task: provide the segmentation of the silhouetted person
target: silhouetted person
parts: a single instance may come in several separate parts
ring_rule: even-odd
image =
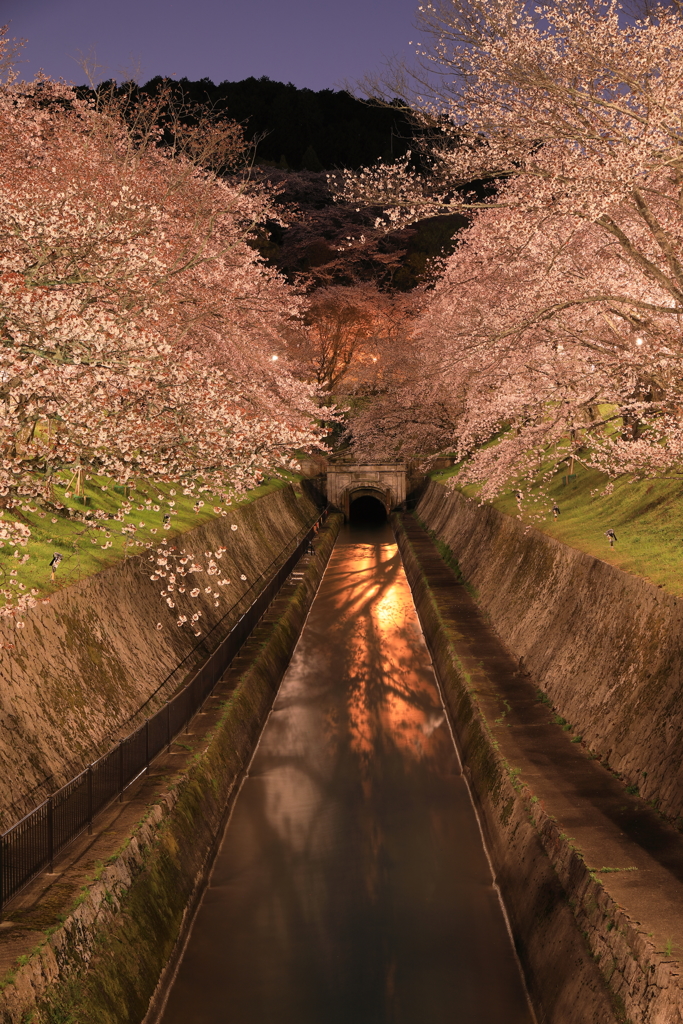
[[[560,514],[560,510],[556,503],[553,506],[552,511],[554,519],[557,519]]]

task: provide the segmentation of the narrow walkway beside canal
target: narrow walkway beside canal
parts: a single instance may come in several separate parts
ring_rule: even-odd
[[[236,803],[161,1019],[170,1024],[532,1024],[523,987],[400,558],[388,525],[369,531],[347,526],[342,532]]]

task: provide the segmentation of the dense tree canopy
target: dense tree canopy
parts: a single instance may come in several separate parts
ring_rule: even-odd
[[[563,438],[580,457],[611,472],[659,473],[683,468],[681,333],[683,306],[683,129],[680,84],[683,74],[683,21],[677,8],[659,8],[634,21],[618,3],[564,0],[536,12],[518,0],[488,2],[447,0],[422,7],[425,64],[439,70],[439,87],[417,109],[438,134],[430,152],[433,174],[421,175],[404,166],[379,167],[346,177],[344,199],[384,206],[384,224],[392,228],[431,213],[463,211],[475,216],[426,310],[416,339],[421,365],[396,369],[393,406],[406,408],[405,430],[398,415],[356,425],[368,442],[427,452],[437,439],[471,461],[463,474],[484,483],[484,494],[500,489],[513,473],[538,465],[543,452],[564,453]],[[498,182],[494,194],[467,193],[467,182],[489,178]],[[415,394],[421,394],[420,417],[413,416]]]
[[[2,370],[7,456],[6,489],[25,464],[50,466],[79,458],[96,462],[102,471],[125,475],[134,470],[183,478],[229,473],[233,484],[252,479],[289,450],[315,438],[307,423],[315,408],[301,386],[270,361],[279,326],[298,312],[298,301],[278,276],[264,267],[249,240],[255,225],[269,214],[268,195],[259,186],[217,178],[185,157],[131,136],[115,109],[102,111],[63,88],[46,82],[7,88],[0,98],[3,190],[0,211],[3,324]],[[48,442],[39,427],[48,417],[56,423]]]
[[[178,127],[171,147],[160,128],[157,99],[112,96],[80,97],[68,87],[42,79],[28,83],[9,82],[0,87],[0,506],[11,513],[32,501],[61,513],[51,481],[65,467],[107,475],[123,483],[136,474],[235,493],[259,483],[263,475],[291,465],[295,452],[321,440],[316,386],[289,373],[284,360],[272,359],[286,325],[301,314],[302,300],[275,271],[266,267],[253,244],[256,226],[276,214],[267,187],[237,175],[219,177],[209,168],[237,164],[243,141],[239,126],[213,118]],[[27,542],[28,530],[12,513],[0,524],[0,546]]]

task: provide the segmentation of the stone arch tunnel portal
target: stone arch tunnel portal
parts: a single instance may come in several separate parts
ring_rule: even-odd
[[[372,463],[362,464],[344,460],[327,464],[325,475],[325,490],[328,503],[343,512],[347,521],[357,521],[362,516],[368,524],[367,516],[371,516],[373,509],[383,522],[390,511],[402,505],[406,498],[409,473],[407,463]]]

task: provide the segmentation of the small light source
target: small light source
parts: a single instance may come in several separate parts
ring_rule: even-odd
[[[641,338],[636,338],[636,343],[639,347],[640,346],[643,344],[643,339]]]
[[[271,361],[278,361],[279,357],[277,354],[273,354],[271,357]]]
[[[376,363],[378,361],[378,357],[377,356],[373,356],[372,359],[373,363]]]

